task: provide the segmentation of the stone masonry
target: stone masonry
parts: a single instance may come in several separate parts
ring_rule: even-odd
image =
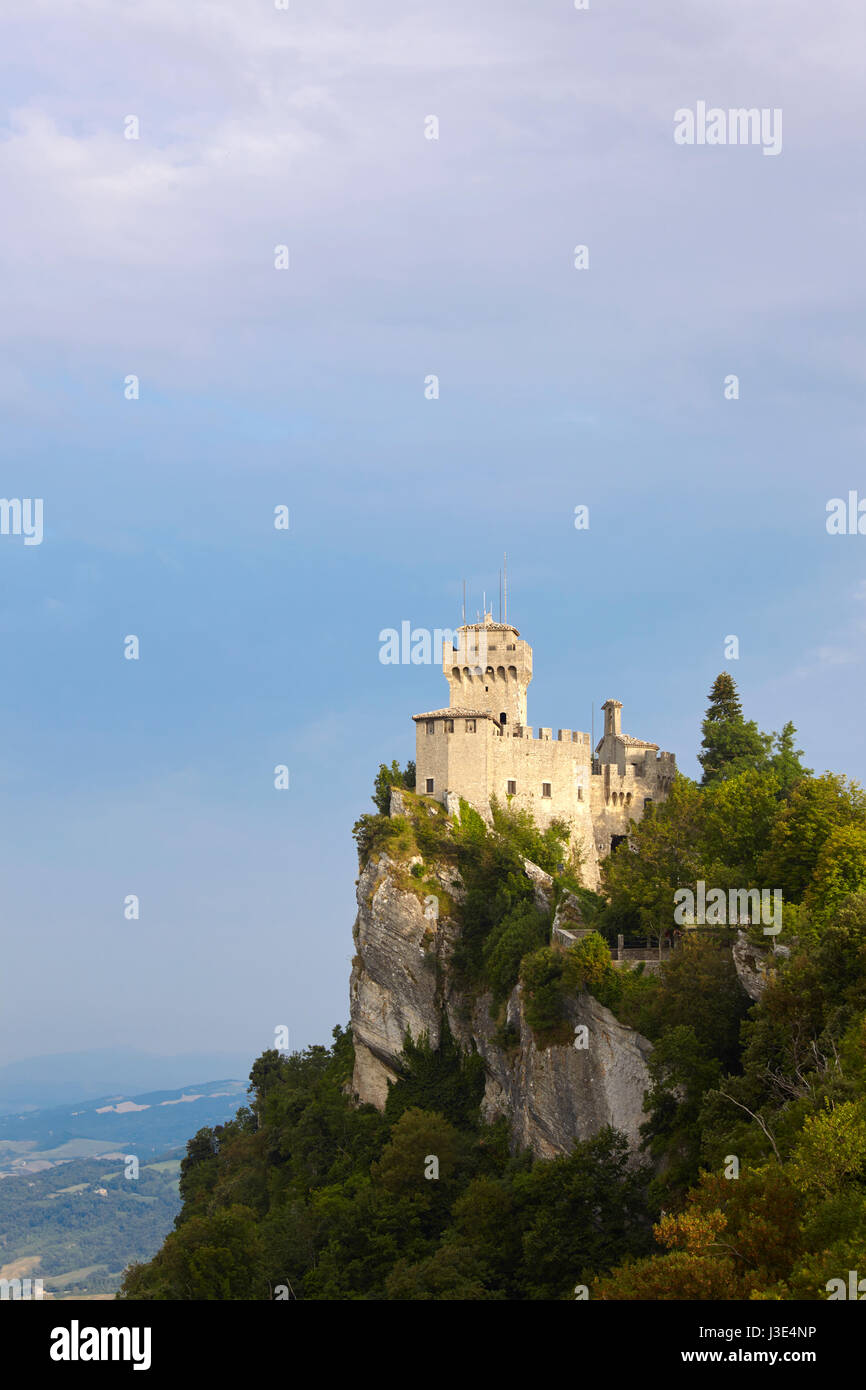
[[[462,797],[489,821],[492,794],[502,803],[529,810],[542,829],[559,818],[571,824],[571,845],[580,851],[582,879],[590,889],[599,886],[599,862],[627,835],[630,820],[639,821],[649,801],[665,799],[676,771],[674,754],[658,750],[658,745],[621,733],[621,701],[609,700],[604,703],[604,733],[593,752],[589,733],[563,729],[540,728],[536,733],[527,723],[527,690],[532,677],[532,649],[511,624],[494,622],[489,612],[482,622],[460,627],[456,645],[445,644],[442,667],[449,684],[449,707],[413,715],[416,727],[416,790],[448,805],[449,798]]]

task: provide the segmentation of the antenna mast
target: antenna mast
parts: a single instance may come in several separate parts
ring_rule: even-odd
[[[503,622],[507,624],[507,553],[504,553],[503,587]]]

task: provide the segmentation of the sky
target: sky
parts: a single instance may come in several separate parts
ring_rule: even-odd
[[[720,669],[735,675],[747,715],[769,730],[793,719],[808,766],[866,777],[863,707],[866,536],[827,533],[827,502],[856,490],[864,500],[864,12],[860,0],[699,0],[574,4],[566,0],[372,0],[363,6],[331,0],[107,0],[6,0],[0,34],[3,311],[0,320],[2,497],[44,499],[42,544],[0,534],[0,870],[3,884],[0,1061],[91,1049],[259,1054],[285,1026],[292,1048],[325,1041],[347,1019],[356,862],[351,835],[381,761],[414,756],[412,713],[448,702],[441,669],[380,662],[382,629],[456,627],[464,577],[474,615],[508,552],[509,617],[535,649],[529,723],[587,730],[605,698],[623,700],[623,730],[659,743],[693,776],[708,688]],[[782,148],[675,143],[675,113],[698,106],[781,111]],[[289,767],[289,789],[274,788],[275,766]],[[589,507],[589,529],[575,529],[575,507]],[[139,660],[124,658],[127,636],[139,637]],[[139,920],[123,916],[129,894],[139,897]],[[289,508],[289,529],[274,528],[276,507]]]

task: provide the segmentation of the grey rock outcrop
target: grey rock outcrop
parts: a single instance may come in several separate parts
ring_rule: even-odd
[[[640,1034],[625,1026],[589,994],[578,994],[569,1004],[568,1021],[573,1036],[582,1024],[581,1047],[570,1042],[539,1048],[525,1019],[519,984],[511,994],[506,1013],[507,1037],[504,1041],[490,1015],[490,995],[466,998],[455,985],[450,964],[459,927],[439,903],[459,900],[463,891],[456,870],[447,865],[425,867],[425,884],[411,874],[412,859],[403,865],[381,853],[366,865],[358,880],[358,915],[354,929],[356,948],[350,986],[351,1018],[355,1047],[353,1090],[360,1101],[384,1107],[390,1081],[395,1080],[407,1030],[415,1039],[425,1032],[435,1048],[444,1012],[453,1036],[464,1048],[474,1047],[484,1059],[487,1074],[482,1110],[488,1121],[506,1115],[514,1143],[547,1157],[569,1151],[575,1141],[590,1138],[608,1123],[625,1133],[636,1148],[645,1092],[649,1083],[646,1061],[652,1046]],[[534,890],[547,901],[549,877],[532,864]],[[562,916],[573,924],[576,916],[573,905]],[[392,804],[396,815],[403,800],[395,794]],[[429,892],[434,880],[444,896]]]
[[[643,1100],[649,1081],[646,1062],[652,1045],[634,1030],[619,1023],[612,1013],[587,993],[579,994],[569,1007],[569,1022],[577,1041],[539,1049],[525,1018],[519,985],[508,1001],[507,1021],[519,1040],[516,1047],[504,1050],[493,1041],[489,1012],[489,995],[478,999],[468,1031],[448,1020],[457,1039],[474,1043],[486,1063],[487,1077],[482,1112],[489,1122],[504,1114],[509,1120],[514,1143],[547,1158],[570,1151],[575,1141],[590,1138],[608,1124],[624,1132],[635,1150],[640,1140],[639,1127],[644,1117]]]
[[[426,1031],[434,1048],[438,1044],[439,1020],[437,961],[444,955],[445,934],[436,896],[401,881],[407,874],[385,854],[369,862],[360,875],[357,888],[358,912],[354,932],[356,950],[350,982],[350,1007],[356,1058],[353,1088],[360,1099],[382,1107],[387,1096],[388,1081],[396,1079],[395,1065],[401,1052],[407,1031],[416,1039]]]
[[[744,931],[739,931],[732,949],[732,956],[739,981],[749,998],[756,1002],[760,999],[771,977],[781,960],[787,959],[790,953],[788,947],[773,942],[763,949],[752,944]]]
[[[524,858],[523,863],[524,870],[533,885],[535,905],[542,911],[547,911],[552,907],[554,886],[552,876],[528,859]]]

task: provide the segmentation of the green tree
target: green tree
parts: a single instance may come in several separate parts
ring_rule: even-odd
[[[408,761],[406,768],[402,770],[396,760],[392,760],[390,767],[385,762],[380,765],[374,781],[374,791],[372,799],[380,815],[388,816],[390,809],[390,795],[392,787],[414,790],[416,782],[416,769],[414,761]]]
[[[662,965],[657,989],[647,993],[636,1026],[653,1041],[662,1037],[667,1029],[690,1026],[706,1055],[716,1057],[727,1070],[738,1069],[740,1026],[748,1011],[751,1002],[740,985],[728,942],[712,935],[688,931],[678,949]]]
[[[179,1180],[179,1193],[184,1206],[177,1220],[186,1219],[200,1200],[205,1201],[217,1178],[219,1142],[213,1127],[201,1128],[188,1142],[186,1154],[181,1161]]]
[[[523,1267],[521,1273],[524,1299],[572,1299],[574,1286],[588,1274],[606,1269],[625,1255],[643,1255],[651,1245],[650,1224],[647,1203],[647,1169],[632,1167],[625,1136],[607,1127],[591,1139],[575,1145],[572,1154],[538,1165],[514,1179],[515,1199],[522,1214]]]
[[[479,1124],[479,1108],[485,1085],[484,1061],[477,1052],[461,1050],[452,1036],[447,1017],[443,1012],[438,1047],[433,1049],[426,1033],[414,1041],[407,1032],[400,1059],[401,1072],[397,1081],[390,1085],[385,1108],[386,1119],[393,1125],[408,1108],[437,1112],[464,1130]]]
[[[702,727],[702,752],[697,755],[703,769],[703,785],[748,768],[758,769],[764,765],[769,755],[772,744],[772,736],[760,733],[754,721],[745,722],[735,682],[729,673],[723,672],[716,679],[708,697],[710,701]]]
[[[866,826],[866,795],[860,785],[826,771],[821,777],[807,777],[798,782],[771,829],[765,851],[760,861],[759,870],[764,882],[783,889],[785,900],[800,903],[805,896],[825,843],[834,829],[852,825]]]
[[[720,1064],[699,1040],[694,1029],[688,1025],[678,1025],[665,1031],[654,1047],[647,1064],[651,1080],[647,1101],[648,1119],[640,1128],[653,1159],[664,1161],[656,1180],[656,1187],[663,1192],[684,1187],[697,1177],[701,1150],[701,1129],[698,1122],[704,1094],[719,1080]]]
[[[805,777],[812,775],[812,769],[805,768],[800,761],[804,751],[795,748],[796,730],[792,722],[787,721],[780,734],[773,733],[773,754],[770,760],[770,768],[778,780],[781,795],[787,800],[795,785]]]
[[[567,951],[563,969],[563,979],[566,990],[586,990],[597,995],[608,985],[611,976],[616,972],[611,963],[610,950],[606,941],[595,931],[581,939]]]
[[[706,811],[703,794],[695,783],[684,777],[676,776],[668,798],[664,803],[650,805],[639,824],[631,828],[632,853],[622,846],[601,865],[602,881],[608,893],[612,911],[627,909],[640,932],[648,937],[666,933],[673,927],[674,895],[679,887],[695,885],[698,879],[706,877],[706,864],[701,842]]]
[[[489,1271],[473,1247],[449,1243],[439,1247],[434,1254],[415,1264],[399,1260],[386,1280],[386,1299],[402,1301],[473,1301],[502,1300],[506,1295],[491,1290],[488,1284],[490,1278]]]
[[[774,773],[748,769],[711,783],[703,792],[703,815],[700,830],[700,858],[703,862],[705,882],[725,890],[759,884],[759,863],[780,812],[779,802],[780,784]]]
[[[218,1301],[259,1299],[267,1297],[268,1290],[262,1271],[263,1251],[254,1213],[243,1206],[235,1205],[220,1209],[208,1215],[194,1215],[167,1236],[163,1247],[150,1265],[138,1266],[131,1270],[124,1283],[123,1297],[131,1299]]]
[[[866,1184],[866,1101],[859,1099],[836,1105],[828,1103],[825,1109],[804,1119],[802,1131],[789,1165],[790,1174],[797,1188],[809,1197],[818,1194],[825,1198],[837,1193],[850,1179]]]
[[[823,921],[833,916],[850,896],[866,889],[866,825],[850,824],[836,827],[828,836],[819,854],[805,900],[805,905],[812,915]]]
[[[550,947],[543,947],[525,958],[521,965],[522,992],[526,1019],[532,1030],[542,1035],[557,1028],[564,1018],[564,995],[563,984],[564,958],[561,953]]]
[[[515,904],[492,929],[483,944],[482,955],[486,976],[498,1001],[506,999],[517,982],[522,958],[547,943],[550,923],[549,915],[539,910],[532,901],[525,900]]]
[[[464,1155],[464,1146],[458,1130],[442,1115],[413,1108],[404,1111],[393,1128],[390,1141],[385,1147],[379,1160],[372,1165],[371,1172],[374,1179],[394,1195],[427,1198],[452,1189],[458,1174],[458,1167]],[[437,1177],[427,1177],[430,1160],[435,1158],[438,1166]]]
[[[530,811],[509,806],[503,807],[496,797],[492,796],[490,801],[494,830],[519,856],[525,857],[551,875],[556,874],[568,859],[567,845],[570,831],[567,821],[557,820],[542,831],[538,828]]]

